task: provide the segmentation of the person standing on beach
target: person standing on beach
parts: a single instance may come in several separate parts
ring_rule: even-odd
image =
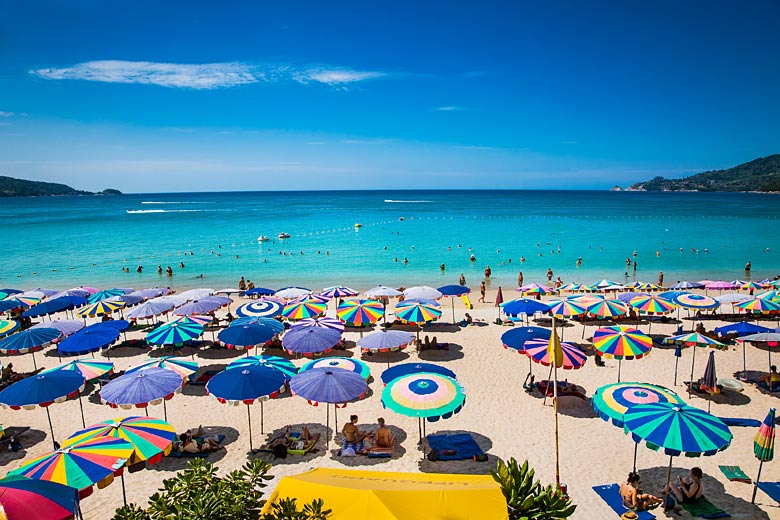
[[[548,268],[547,274],[547,278],[548,282],[551,282],[554,276],[553,271],[551,268]]]
[[[490,278],[492,271],[489,265],[485,268],[484,272],[485,278]]]
[[[246,282],[244,276],[242,276],[239,281],[238,284],[238,289],[242,291],[245,291],[246,289]]]
[[[518,287],[522,287],[523,285],[524,278],[523,273],[521,270],[518,275],[517,282]]]
[[[486,286],[484,279],[481,283],[480,288],[480,297],[478,301],[484,303],[485,303],[486,287]]]
[[[662,287],[663,287],[664,275],[662,271],[660,273],[659,271],[658,281],[658,285]]]
[[[746,277],[749,278],[751,270],[751,263],[749,260],[745,265],[745,269],[744,267]]]
[[[465,277],[463,273],[461,273],[459,280],[459,285],[464,286],[466,285],[466,281]]]

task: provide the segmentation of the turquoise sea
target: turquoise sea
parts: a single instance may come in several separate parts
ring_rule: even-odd
[[[274,288],[293,284],[317,288],[342,283],[361,290],[376,285],[456,284],[461,272],[475,288],[488,264],[492,270],[491,286],[514,287],[520,270],[526,282],[544,280],[548,267],[565,281],[593,282],[602,279],[655,281],[662,270],[668,283],[683,279],[743,279],[745,262],[751,261],[753,280],[780,274],[780,199],[777,195],[716,193],[658,193],[582,191],[365,191],[136,194],[102,197],[0,198],[2,223],[0,285],[28,289],[43,287],[58,289],[77,285],[143,287],[165,284],[182,288],[200,286],[218,288],[234,286],[242,274],[259,286]],[[173,278],[157,274],[157,266],[173,267]],[[628,256],[637,262],[636,274],[624,264]],[[273,242],[257,243],[260,234],[273,238]],[[280,231],[291,234],[290,239],[278,240]]]

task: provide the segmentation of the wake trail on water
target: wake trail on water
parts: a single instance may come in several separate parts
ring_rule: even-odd
[[[127,214],[141,214],[174,213],[206,212],[215,212],[234,211],[231,209],[171,209],[167,210],[163,209],[150,209],[146,210],[125,210]]]
[[[401,200],[389,199],[385,199],[384,202],[387,203],[431,203],[434,201],[428,200]]]
[[[213,204],[216,202],[210,201],[141,201],[140,204],[168,205],[171,204]]]

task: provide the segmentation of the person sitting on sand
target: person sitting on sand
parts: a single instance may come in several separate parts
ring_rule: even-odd
[[[343,436],[346,443],[355,445],[355,453],[361,453],[364,451],[363,442],[367,435],[366,431],[359,430],[357,426],[358,416],[356,415],[350,415],[350,421],[343,426],[342,431]]]
[[[703,495],[703,488],[701,480],[703,476],[701,468],[697,467],[693,467],[690,471],[690,475],[685,478],[678,476],[678,482],[669,484],[662,492],[665,495],[671,492],[678,502],[689,504],[694,503],[700,499]]]
[[[174,443],[174,450],[190,453],[210,452],[220,449],[219,439],[215,436],[206,436],[202,426],[200,426],[196,429],[191,429],[179,436],[179,440]]]
[[[778,374],[776,365],[772,365],[770,368],[770,372],[760,378],[760,381],[766,384],[770,388],[780,386],[780,374]]]
[[[662,499],[649,494],[644,493],[639,488],[640,478],[638,473],[634,472],[629,472],[626,482],[620,485],[620,493],[623,500],[623,505],[627,508],[634,511],[646,511],[658,507],[663,501]]]
[[[385,423],[385,419],[381,417],[377,419],[378,427],[373,433],[372,437],[375,447],[388,448],[392,446],[392,442],[391,440],[392,434],[391,430],[387,427]]]

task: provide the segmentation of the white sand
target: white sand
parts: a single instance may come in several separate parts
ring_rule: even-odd
[[[450,350],[419,355],[412,350],[393,357],[394,361],[424,360],[442,363],[456,373],[468,396],[465,409],[448,420],[427,424],[427,431],[470,431],[490,457],[489,462],[423,462],[417,444],[417,421],[382,409],[380,373],[386,368],[384,355],[361,358],[370,364],[373,376],[368,397],[339,411],[339,426],[351,414],[359,414],[360,424],[369,427],[381,415],[389,424],[403,430],[400,454],[393,459],[335,458],[333,441],[327,453],[322,442],[317,453],[278,461],[271,472],[278,477],[318,467],[359,467],[379,470],[454,473],[487,473],[497,459],[528,459],[544,483],[554,481],[553,410],[551,401],[528,395],[520,388],[529,368],[528,358],[501,347],[500,335],[510,329],[490,323],[458,330],[445,324],[433,325],[425,334],[451,344]],[[631,467],[634,443],[621,430],[594,415],[589,401],[569,397],[559,400],[561,478],[578,507],[575,519],[617,518],[590,488],[594,485],[622,481]],[[753,478],[759,465],[752,452],[756,428],[732,428],[734,439],[729,449],[714,456],[695,459],[675,458],[673,476],[699,464],[705,472],[705,492],[715,504],[729,511],[735,518],[780,518],[780,509],[759,490],[756,507],[750,504],[751,485],[726,481],[717,465],[739,465]],[[203,387],[190,387],[167,403],[169,420],[179,432],[201,424],[228,435],[227,449],[210,456],[223,472],[237,468],[248,458],[246,407],[229,407],[206,395]],[[313,407],[300,398],[287,395],[265,403],[265,435],[260,435],[260,404],[253,405],[254,446],[260,445],[268,433],[288,425],[308,424],[324,433],[325,406]],[[23,439],[26,452],[0,454],[0,462],[6,471],[51,449],[44,409],[30,411],[2,410],[3,426],[27,425],[36,430]],[[644,359],[623,362],[622,380],[648,382],[673,387],[675,357],[673,348],[656,348]],[[778,399],[748,385],[742,394],[717,396],[711,411],[718,416],[762,419]],[[183,467],[186,459],[165,459],[160,464],[125,477],[129,501],[145,504],[147,497],[160,487],[162,481]],[[586,388],[589,396],[599,386],[617,381],[617,361],[607,359],[605,368],[596,367],[591,356],[582,370],[559,372],[559,376]],[[655,492],[665,480],[669,458],[640,445],[637,463],[645,490]],[[115,483],[84,500],[82,506],[86,519],[107,519],[122,502],[120,483]],[[51,406],[56,436],[59,441],[82,427],[77,400]],[[87,425],[113,417],[144,414],[101,406],[95,386],[86,387],[93,393],[83,398]],[[742,347],[716,353],[718,377],[730,377],[742,368]],[[133,366],[147,357],[145,349],[126,347],[110,351],[118,371]],[[243,352],[207,349],[195,355],[201,366],[222,367]],[[748,345],[747,356],[748,369],[767,371],[767,352]],[[682,381],[689,378],[692,349],[687,348],[680,360],[677,392],[686,394]],[[473,317],[492,323],[499,313],[492,303],[477,305],[475,293]],[[38,366],[52,367],[59,364],[54,348],[36,354]],[[33,369],[30,354],[3,359],[20,371]],[[775,462],[765,463],[761,480],[780,481],[780,466]],[[563,339],[583,343],[581,325],[566,326]],[[701,377],[708,353],[707,349],[697,350],[695,377]],[[356,331],[344,334],[351,343],[346,356],[360,356],[353,342],[360,336]],[[652,334],[673,334],[676,324],[653,325]],[[707,401],[694,395],[689,404],[706,409]],[[548,369],[534,364],[537,379],[546,378]],[[464,306],[458,298],[455,303],[457,319],[463,318]],[[445,299],[442,320],[450,320],[450,301]],[[162,405],[149,409],[149,415],[162,418]],[[708,330],[723,323],[705,322]],[[505,292],[505,300],[515,296],[511,290]],[[496,294],[490,290],[487,297],[491,302]],[[329,316],[335,313],[333,304],[329,305]],[[685,320],[685,328],[690,330],[692,322]],[[294,360],[299,367],[308,360]],[[143,337],[139,331],[127,337]]]

